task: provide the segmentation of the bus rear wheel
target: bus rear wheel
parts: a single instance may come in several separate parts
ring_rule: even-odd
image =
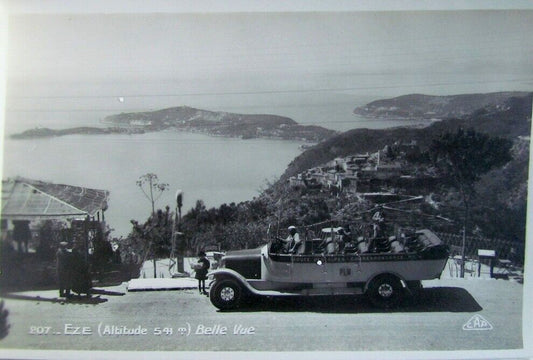
[[[369,285],[366,293],[374,306],[384,309],[390,309],[395,307],[400,303],[402,292],[402,288],[401,281],[395,276],[386,274],[373,279]]]

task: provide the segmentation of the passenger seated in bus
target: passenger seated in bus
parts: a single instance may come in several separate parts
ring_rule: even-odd
[[[333,228],[325,228],[323,229],[322,230],[322,240],[319,246],[320,250],[322,254],[331,254],[335,252],[336,245],[335,240],[335,231],[337,231]]]
[[[343,253],[345,251],[346,245],[350,243],[352,241],[351,237],[351,233],[348,225],[344,225],[346,226],[341,227],[337,230],[338,238],[338,251],[339,253]]]
[[[358,254],[362,254],[367,253],[369,250],[369,245],[366,240],[363,236],[359,236],[357,240],[357,245],[356,245]]]
[[[335,235],[332,235],[332,237],[327,238],[325,242],[325,252],[328,254],[333,254],[337,253],[338,249],[338,244],[335,238]]]
[[[383,237],[384,236],[385,226],[385,219],[382,213],[378,211],[372,216],[373,225],[372,223],[373,231],[373,238]]]

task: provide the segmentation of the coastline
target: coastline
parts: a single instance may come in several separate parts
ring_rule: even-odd
[[[26,140],[59,137],[73,135],[86,135],[90,136],[101,135],[134,135],[147,133],[168,132],[202,134],[214,137],[243,139],[241,140],[258,139],[293,141],[301,141],[309,143],[316,143],[317,139],[312,139],[294,136],[281,136],[267,135],[251,136],[243,134],[223,134],[207,129],[203,130],[197,127],[181,127],[172,126],[156,128],[152,128],[144,126],[128,125],[122,125],[105,128],[89,127],[79,127],[56,130],[47,128],[38,128],[27,130],[22,132],[9,135],[9,138],[15,140]]]

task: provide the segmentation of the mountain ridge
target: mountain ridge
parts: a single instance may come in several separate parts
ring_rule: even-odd
[[[498,97],[499,101],[495,109],[493,101],[485,101],[487,106],[475,109],[461,117],[446,118],[423,128],[403,127],[384,129],[354,129],[334,136],[310,148],[295,158],[289,165],[281,179],[285,180],[307,169],[321,164],[340,156],[345,156],[356,153],[371,151],[375,151],[398,140],[416,140],[422,148],[427,147],[433,138],[445,132],[454,132],[459,128],[471,127],[478,131],[484,132],[496,136],[502,136],[514,138],[518,136],[530,136],[531,130],[531,116],[533,93],[529,92],[502,92],[486,94],[490,100]],[[381,104],[388,104],[396,102],[398,98],[379,100]],[[472,94],[480,98],[483,94]],[[427,99],[433,99],[435,96],[427,96]],[[402,101],[408,98],[402,95]],[[456,95],[464,98],[465,95]],[[422,98],[417,95],[418,100]]]
[[[495,92],[482,94],[484,93],[450,95],[442,96],[419,94],[409,94],[387,99],[373,101],[363,106],[356,107],[353,112],[358,115],[369,117],[385,118],[434,119],[441,119],[453,117],[461,117],[469,115],[478,109],[484,108],[488,111],[495,111],[505,109],[508,98],[526,96],[529,92]]]

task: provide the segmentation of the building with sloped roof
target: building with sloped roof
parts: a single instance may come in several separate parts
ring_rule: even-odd
[[[105,224],[105,211],[108,207],[109,191],[62,184],[57,184],[19,177],[2,181],[2,200],[0,217],[1,221],[2,239],[6,241],[14,240],[17,244],[18,250],[21,251],[23,243],[27,253],[28,249],[28,242],[31,238],[30,223],[48,220],[57,220],[69,222],[73,231],[72,243],[79,243],[85,247],[86,253],[88,250],[89,232],[99,227],[103,228]]]
[[[108,191],[87,188],[69,185],[57,184],[18,177],[2,181],[2,203],[0,217],[4,220],[32,220],[55,219],[82,219],[88,216],[92,218],[104,218],[104,213],[108,206],[107,202],[109,195]]]

